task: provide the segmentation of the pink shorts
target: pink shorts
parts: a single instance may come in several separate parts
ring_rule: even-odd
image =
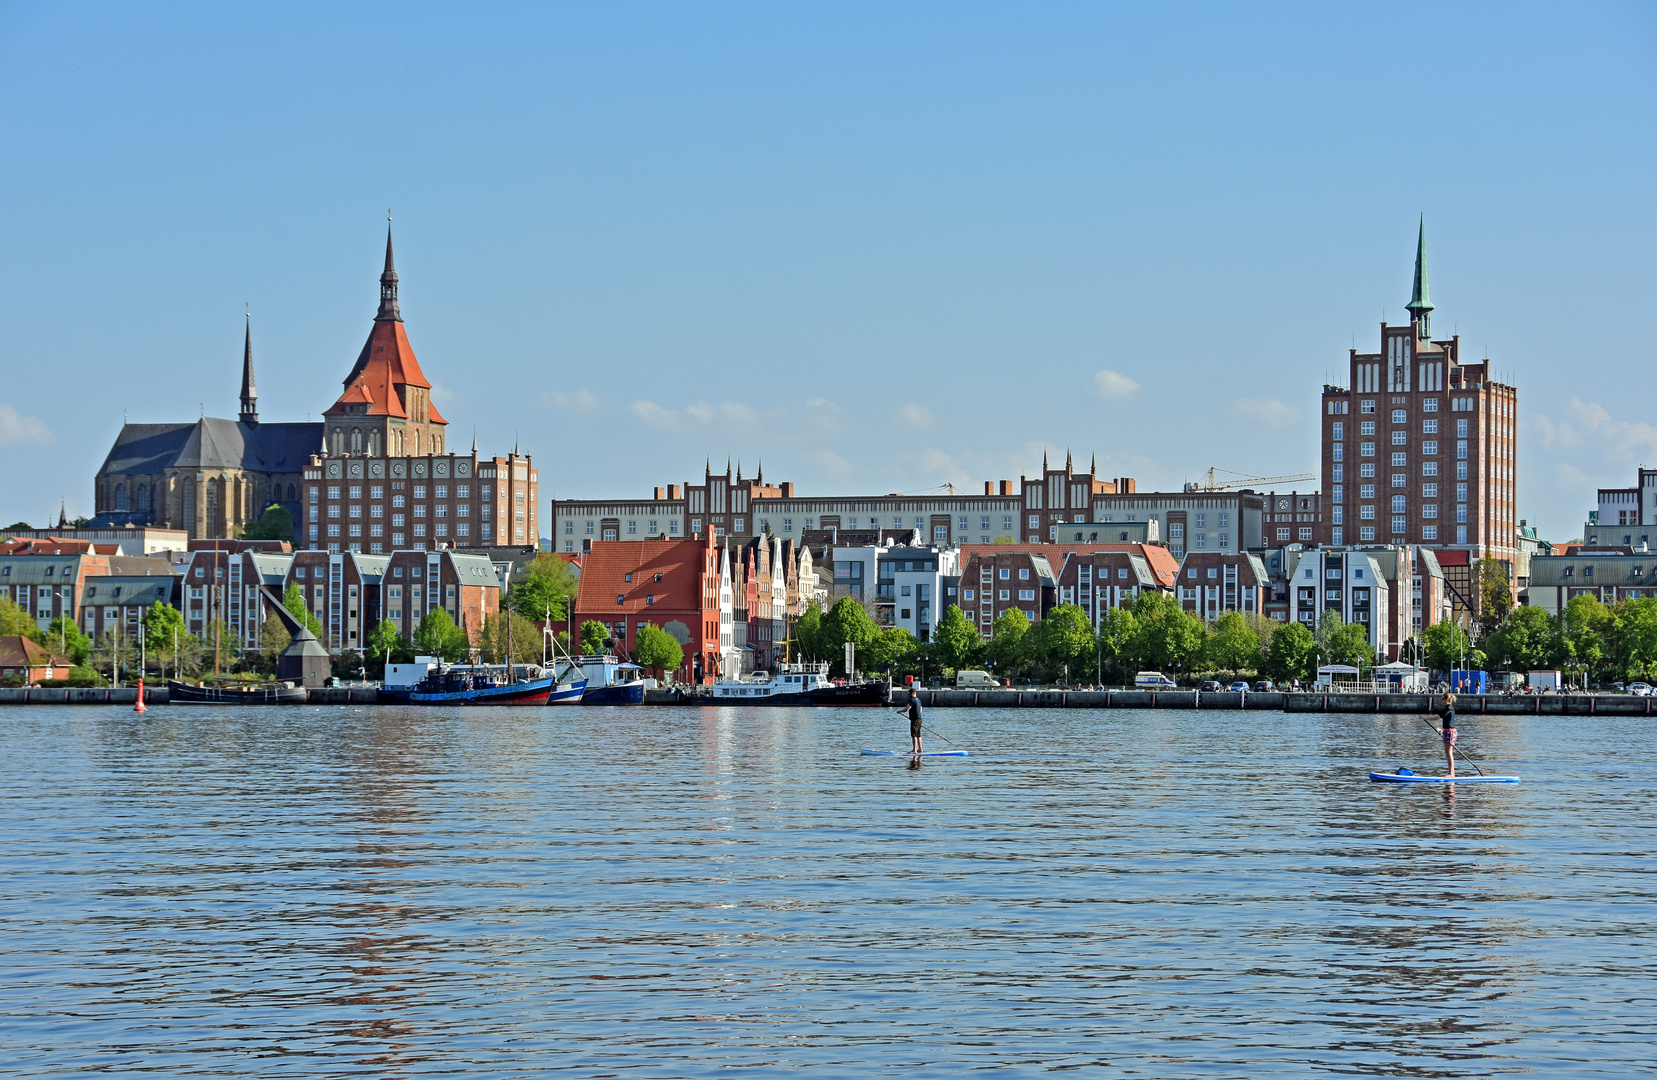
[[[1441,730],[1441,736],[1444,742],[1447,746],[1454,745],[1457,739],[1457,730],[1454,728],[1445,728]]]

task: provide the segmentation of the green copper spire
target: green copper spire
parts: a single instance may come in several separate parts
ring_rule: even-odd
[[[1425,340],[1430,337],[1430,314],[1434,307],[1429,298],[1425,250],[1424,213],[1421,219],[1415,268],[1412,298],[1405,308],[1411,312],[1412,320],[1417,326],[1418,339]]]

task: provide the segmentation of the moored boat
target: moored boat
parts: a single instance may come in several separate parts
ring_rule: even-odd
[[[580,700],[583,705],[618,705],[643,703],[645,686],[640,666],[621,660],[612,654],[577,656],[571,662],[571,670],[579,672],[585,676],[586,689]]]
[[[509,669],[506,665],[472,664],[433,664],[419,681],[400,684],[389,682],[380,689],[379,696],[382,703],[402,703],[424,705],[545,705],[558,682],[537,665],[518,664]]]
[[[197,685],[169,679],[168,687],[169,702],[173,704],[235,704],[244,705],[267,704],[305,704],[308,700],[307,689],[287,683],[257,686],[215,686]]]
[[[791,706],[872,706],[884,704],[888,690],[887,683],[875,681],[838,685],[828,678],[829,665],[825,663],[792,663],[776,674],[761,672],[744,680],[721,680],[690,701],[696,704]]]

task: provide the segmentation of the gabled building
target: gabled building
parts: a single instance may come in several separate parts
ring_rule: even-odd
[[[1148,549],[1165,553],[1164,548],[1149,549],[1142,545],[1111,548],[1078,549],[1066,553],[1058,574],[1058,603],[1078,605],[1088,614],[1091,625],[1097,630],[1106,611],[1112,608],[1130,607],[1142,592],[1170,593],[1172,589],[1163,583],[1147,554]]]
[[[734,625],[734,596],[729,551],[707,534],[696,539],[598,541],[584,556],[572,617],[576,634],[587,620],[604,624],[617,651],[631,654],[641,625],[655,625],[679,641],[685,657],[678,676],[686,681],[710,681],[723,673],[735,675],[741,669]]]
[[[1207,551],[1188,551],[1180,567],[1177,596],[1183,609],[1210,623],[1229,611],[1264,616],[1271,589],[1267,569],[1260,556],[1252,553]]]

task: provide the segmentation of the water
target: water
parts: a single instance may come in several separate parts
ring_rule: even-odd
[[[171,1076],[701,1076],[805,1070],[839,1077],[899,1065],[907,1076],[1010,1075],[1076,1068],[1106,1076],[1623,1076],[1654,1071],[1657,916],[1652,875],[1657,754],[1643,719],[1465,717],[1461,746],[1525,784],[1438,790],[1368,783],[1370,767],[1432,766],[1437,740],[1415,717],[1104,711],[930,710],[929,724],[974,752],[967,760],[856,757],[859,746],[906,748],[905,722],[882,710],[155,708],[143,720],[124,710],[41,707],[0,711],[0,1073],[154,1072]]]

